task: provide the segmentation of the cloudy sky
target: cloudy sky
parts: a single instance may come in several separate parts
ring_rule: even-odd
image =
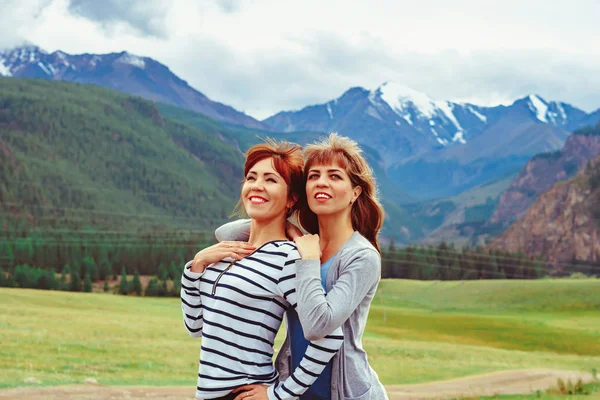
[[[471,102],[482,105],[505,104],[526,94],[537,93],[547,100],[564,101],[590,112],[600,107],[600,0],[502,0],[422,0],[418,1],[392,0],[352,1],[302,0],[0,0],[0,48],[8,48],[28,42],[51,52],[59,49],[71,54],[120,52],[124,50],[161,61],[188,83],[211,98],[230,105],[260,119],[282,110],[298,109],[310,104],[321,103],[340,96],[348,88],[358,85],[373,90],[386,81],[395,81],[423,92],[436,99]]]

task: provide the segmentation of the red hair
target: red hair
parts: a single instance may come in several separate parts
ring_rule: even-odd
[[[255,145],[249,148],[246,153],[246,161],[244,165],[244,179],[255,164],[265,159],[271,158],[273,162],[273,167],[284,180],[288,187],[288,198],[294,197],[297,199],[304,198],[305,187],[303,171],[304,163],[301,146],[287,141],[276,141],[267,137],[264,142]],[[295,202],[294,206],[288,211],[288,218],[297,208],[299,203]],[[242,202],[241,198],[234,212],[240,209]]]

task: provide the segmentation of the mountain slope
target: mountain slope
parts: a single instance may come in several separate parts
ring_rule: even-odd
[[[532,155],[558,149],[562,147],[569,133],[563,129],[552,124],[542,122],[531,108],[532,101],[529,97],[516,102],[510,107],[504,110],[502,115],[482,132],[465,144],[432,151],[417,158],[390,167],[389,172],[393,179],[412,193],[419,193],[426,197],[444,197],[453,196],[478,185],[519,171]]]
[[[549,262],[557,264],[557,271],[561,273],[562,263],[582,262],[596,264],[600,264],[600,155],[590,161],[574,178],[555,184],[552,188],[540,195],[523,216],[509,227],[507,231],[491,242],[490,246],[504,249],[513,252],[521,251],[530,256],[546,256]]]
[[[131,229],[145,224],[200,229],[210,229],[226,219],[235,204],[242,172],[243,154],[219,138],[194,127],[163,117],[154,105],[148,101],[94,86],[57,82],[0,78],[0,147],[6,159],[13,160],[0,182],[4,188],[2,207],[4,211],[38,225],[58,224],[79,227],[89,226]]]
[[[580,168],[600,153],[600,125],[595,128],[584,129],[574,132],[567,140],[564,147],[556,152],[540,154],[531,159],[501,197],[494,213],[490,219],[491,224],[501,222],[505,227],[523,215],[538,195],[544,192],[557,182],[568,179],[575,175]]]
[[[226,105],[211,100],[171,72],[168,67],[150,58],[136,56],[127,52],[104,54],[91,54],[71,55],[58,51],[50,54],[35,46],[28,46],[0,52],[0,76],[10,76],[20,78],[35,78],[93,84],[140,96],[150,100],[171,104],[193,110],[220,121],[256,128],[266,128],[263,124],[253,118]]]

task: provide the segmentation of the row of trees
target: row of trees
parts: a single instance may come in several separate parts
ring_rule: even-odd
[[[420,246],[409,246],[397,249],[392,241],[387,249],[383,249],[382,260],[382,277],[421,280],[462,280],[485,279],[535,279],[548,275],[549,269],[547,265],[543,260],[528,257],[521,253],[516,254],[504,251],[482,247],[466,247],[458,249],[443,242],[437,246],[424,247]]]
[[[102,232],[86,231],[85,235],[80,232],[24,232],[18,235],[13,231],[0,233],[0,261],[2,266],[11,267],[18,265],[35,265],[60,273],[67,264],[71,271],[76,271],[82,276],[89,272],[93,281],[106,279],[119,273],[120,268],[124,267],[130,276],[137,270],[141,275],[160,275],[161,267],[172,271],[175,265],[182,265],[198,251],[214,243],[214,234],[210,232],[166,231],[157,231],[145,233],[114,233],[110,235]]]
[[[59,290],[77,292],[93,292],[93,280],[89,272],[85,272],[83,280],[78,271],[71,271],[67,265],[59,276],[52,270],[26,265],[20,265],[10,269],[6,272],[0,268],[0,287],[7,287],[28,288],[46,290]],[[178,297],[181,287],[180,281],[181,270],[168,271],[166,268],[162,268],[159,277],[152,277],[148,282],[145,289],[143,289],[139,273],[136,271],[130,280],[123,267],[118,287],[112,288],[113,292],[124,295],[131,294],[160,297],[167,296]],[[116,282],[116,278],[107,277],[104,281],[103,292],[111,292],[111,286],[110,282]],[[172,283],[168,284],[171,279]]]

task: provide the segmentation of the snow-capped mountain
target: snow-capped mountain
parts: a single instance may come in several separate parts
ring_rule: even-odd
[[[352,88],[336,99],[323,104],[306,107],[298,111],[281,112],[263,121],[274,129],[288,132],[305,130],[328,131],[338,131],[359,141],[370,145],[380,151],[388,164],[402,163],[425,154],[457,146],[468,146],[469,142],[500,122],[507,116],[516,117],[540,124],[546,124],[567,131],[577,128],[588,115],[583,111],[563,102],[549,102],[537,95],[531,95],[517,100],[509,106],[484,107],[472,104],[433,99],[426,94],[394,82],[387,82],[374,90],[369,91],[362,88]],[[539,150],[546,149],[543,145],[529,149],[534,155]],[[515,114],[515,108],[524,111]],[[506,121],[501,125],[507,129]]]
[[[571,126],[575,124],[587,115],[585,112],[566,103],[552,101],[548,102],[538,95],[530,95],[522,99],[517,100],[514,104],[520,102],[524,102],[535,117],[539,122],[547,123],[570,130]]]
[[[413,127],[420,132],[433,134],[437,142],[443,147],[456,142],[464,144],[470,133],[478,132],[486,125],[488,117],[485,110],[470,104],[459,104],[446,101],[434,100],[428,96],[409,87],[392,82],[387,82],[369,94],[369,100],[376,108],[389,107],[407,124]],[[400,125],[402,121],[396,120],[395,124]]]
[[[491,123],[501,115],[502,107],[489,108],[432,99],[425,94],[405,86],[392,82],[388,82],[371,91],[361,88],[352,88],[336,99],[324,104],[307,107],[297,112],[281,112],[263,121],[274,129],[288,132],[301,130],[338,131],[359,141],[373,146],[382,153],[386,163],[391,164],[432,150],[465,143],[480,133]]]
[[[104,54],[88,54],[72,55],[59,51],[49,53],[35,46],[26,46],[0,52],[0,75],[21,78],[35,78],[95,84],[153,100],[197,111],[214,119],[253,128],[265,129],[264,125],[253,118],[226,105],[211,100],[203,94],[197,91],[170,71],[169,68],[151,58],[137,56],[128,52]]]

